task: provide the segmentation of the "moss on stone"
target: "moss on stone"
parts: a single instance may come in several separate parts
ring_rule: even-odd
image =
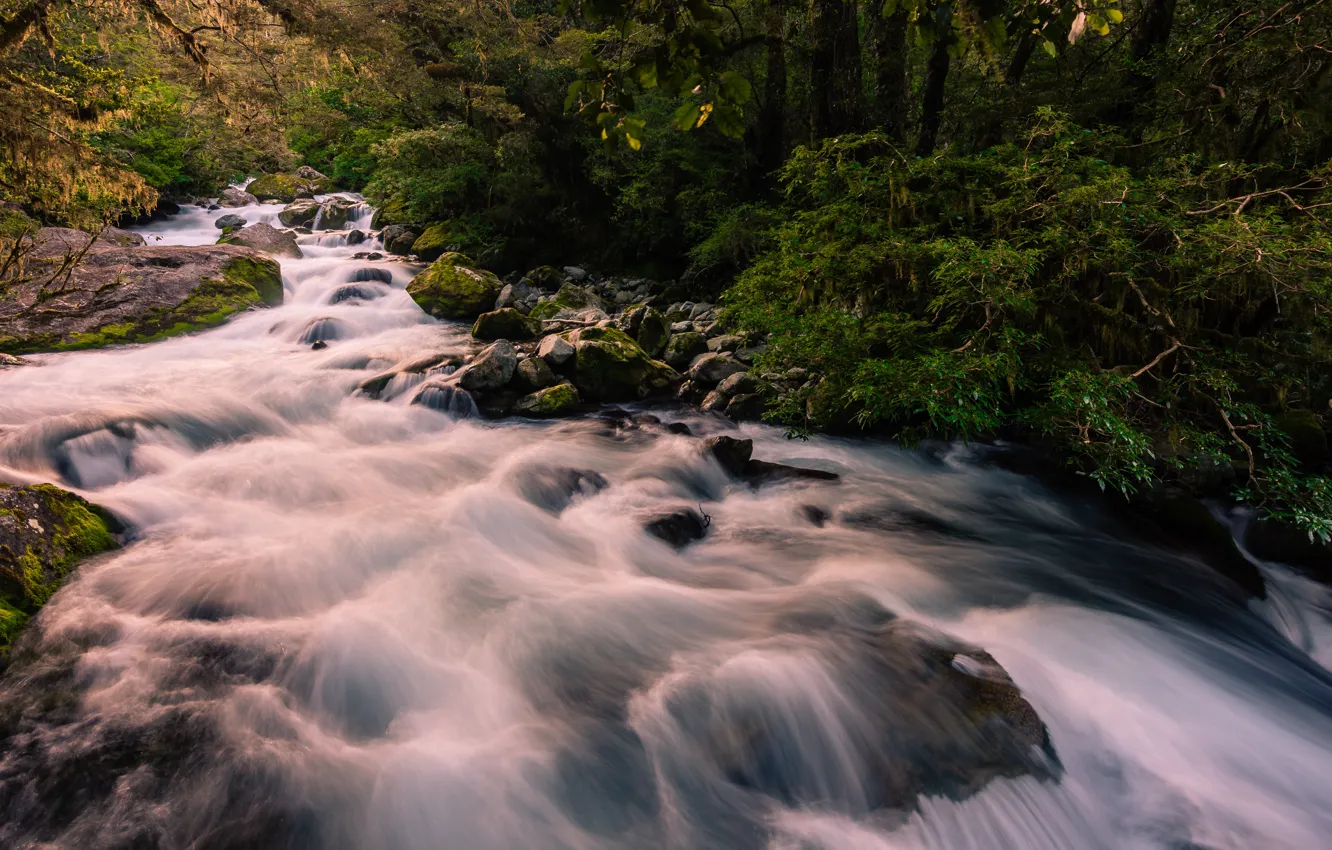
[[[327,180],[314,179],[308,180],[294,174],[269,174],[258,177],[247,186],[245,190],[252,194],[259,200],[277,200],[289,203],[299,198],[308,197],[329,191],[330,187]]]
[[[14,353],[51,349],[64,351],[89,349],[118,344],[152,342],[220,325],[235,313],[264,304],[276,305],[281,303],[283,294],[280,268],[276,262],[267,258],[239,257],[223,265],[221,279],[204,279],[184,301],[172,308],[153,308],[131,322],[109,324],[90,332],[74,334],[59,340],[44,337],[25,339]]]
[[[438,222],[428,226],[414,241],[411,249],[412,253],[427,261],[433,261],[449,251],[450,245],[456,241],[452,236],[450,225],[446,222]]]
[[[574,381],[582,394],[588,398],[600,401],[619,401],[643,398],[667,388],[679,375],[666,364],[651,359],[636,341],[620,330],[612,328],[591,327],[580,330],[570,336],[576,347]]]
[[[428,268],[416,276],[405,290],[426,313],[439,318],[471,320],[492,309],[502,287],[501,282],[494,274],[457,264],[464,257],[450,252],[442,256]]]
[[[514,308],[501,308],[501,309],[484,313],[478,317],[472,328],[473,338],[487,340],[508,339],[513,340],[530,339],[541,333],[541,323],[529,318]]]
[[[562,383],[555,386],[536,391],[519,399],[515,404],[514,412],[519,415],[535,418],[549,417],[563,414],[577,407],[581,400],[577,389],[569,383]]]
[[[115,548],[117,544],[106,515],[98,508],[73,494],[51,485],[20,487],[0,484],[0,500],[3,504],[0,528],[0,658],[4,657],[31,615],[37,612],[65,582],[78,563],[85,558]]]

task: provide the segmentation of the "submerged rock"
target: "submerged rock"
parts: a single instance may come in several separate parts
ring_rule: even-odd
[[[406,291],[425,312],[438,318],[472,320],[491,309],[502,287],[498,278],[490,272],[477,270],[456,264],[462,255],[445,254],[414,278],[408,286]]]
[[[304,256],[292,232],[279,230],[265,223],[257,223],[243,228],[220,238],[218,244],[230,244],[254,249],[270,255],[297,259]]]
[[[60,587],[81,559],[114,548],[117,544],[112,532],[119,525],[105,512],[75,495],[50,485],[16,486],[0,483],[0,669],[4,665],[13,644],[27,621]]]
[[[704,441],[704,450],[718,461],[724,470],[734,477],[740,477],[744,475],[746,465],[751,459],[753,448],[753,439],[739,439],[724,435],[709,438]]]
[[[231,315],[244,309],[280,304],[284,295],[279,264],[257,251],[233,245],[152,247],[95,244],[77,265],[54,283],[50,276],[61,268],[63,254],[42,255],[53,247],[47,244],[29,258],[30,279],[12,286],[0,303],[0,351],[12,353],[89,348],[118,343],[151,341],[221,324]]]
[[[608,480],[597,471],[563,466],[536,465],[522,469],[517,475],[517,484],[520,494],[529,502],[553,514],[561,514],[577,497],[594,495],[609,486]]]
[[[651,520],[644,525],[644,530],[649,534],[669,544],[678,550],[704,537],[710,524],[710,519],[694,509],[685,509]]]

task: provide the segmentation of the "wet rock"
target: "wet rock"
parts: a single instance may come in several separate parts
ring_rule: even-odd
[[[222,237],[218,244],[238,245],[260,251],[271,256],[294,258],[300,258],[304,255],[297,243],[294,235],[290,232],[279,230],[265,223],[258,223],[246,227]]]
[[[824,527],[829,519],[831,519],[831,513],[825,509],[819,506],[811,504],[802,505],[800,511],[802,516],[813,525],[820,528]]]
[[[414,278],[407,288],[407,292],[425,312],[438,318],[473,320],[491,308],[502,287],[498,278],[490,272],[477,270],[455,264],[461,257],[455,254],[445,254]]]
[[[354,229],[347,232],[346,243],[349,247],[361,244],[367,239],[367,234],[363,231]]]
[[[812,647],[836,697],[855,721],[838,727],[846,735],[844,755],[864,782],[842,790],[820,782],[816,764],[823,751],[806,743],[807,730],[825,722],[813,695],[786,700],[779,711],[764,702],[764,691],[730,684],[734,680],[705,674],[679,683],[681,691],[671,702],[680,713],[688,706],[707,706],[707,716],[678,715],[684,735],[678,745],[715,760],[719,773],[741,788],[773,797],[792,807],[827,805],[910,811],[924,795],[964,800],[998,778],[1025,776],[1054,780],[1062,771],[1043,722],[1002,667],[985,650],[892,615],[872,600],[840,592],[832,597],[805,596],[776,613],[774,625],[791,631],[791,649]]]
[[[547,363],[539,357],[527,357],[519,362],[515,370],[514,381],[515,387],[526,392],[530,392],[553,386],[559,383],[559,379]]]
[[[837,481],[841,479],[839,474],[828,471],[750,459],[744,466],[742,476],[751,483],[760,484],[792,479],[800,479],[826,481]]]
[[[1210,567],[1236,584],[1247,594],[1260,598],[1266,597],[1265,582],[1261,572],[1237,547],[1228,527],[1219,521],[1201,500],[1181,488],[1170,486],[1157,486],[1148,491],[1140,492],[1129,505],[1135,526],[1140,533],[1156,534],[1175,548],[1195,555]]]
[[[328,348],[328,343],[324,340],[320,339],[311,344],[311,349],[316,351],[321,350]]]
[[[590,310],[598,311],[603,319],[605,315],[605,303],[592,290],[570,283],[565,283],[551,300],[541,302],[534,307],[529,314],[534,319],[549,319],[565,311],[579,313]]]
[[[340,230],[344,228],[352,215],[361,206],[356,202],[342,197],[335,196],[327,199],[319,207],[318,213],[311,223],[312,227],[319,230]]]
[[[594,495],[609,486],[609,481],[597,471],[563,466],[538,465],[522,469],[517,475],[518,491],[527,501],[553,514],[559,515],[578,498]]]
[[[226,208],[230,208],[241,207],[258,204],[260,200],[246,190],[235,187],[228,187],[222,194],[218,201],[219,206]]]
[[[481,314],[476,320],[472,329],[473,337],[486,340],[503,339],[518,340],[529,339],[538,335],[541,330],[540,322],[529,318],[513,308],[507,307]]]
[[[705,452],[715,458],[725,471],[735,477],[743,476],[752,455],[753,447],[753,439],[739,439],[724,435],[711,437],[705,440],[703,446]]]
[[[411,242],[414,242],[419,230],[409,225],[394,224],[384,227],[380,234],[381,240],[385,248],[396,253],[410,253]],[[394,250],[393,245],[402,239],[406,243],[402,251]]]
[[[46,285],[62,263],[61,245],[72,244],[58,237],[53,243],[36,244],[28,262],[29,280],[12,285],[0,306],[0,350],[9,353],[87,348],[157,339],[221,324],[233,313],[253,307],[280,304],[283,296],[280,269],[275,261],[254,250],[232,245],[190,246],[118,247],[98,240],[52,296]],[[41,311],[32,309],[40,301]]]
[[[474,417],[479,412],[474,397],[464,389],[447,383],[428,383],[420,388],[412,399],[411,404],[427,407],[457,419]]]
[[[586,328],[569,335],[575,350],[573,381],[584,398],[595,401],[613,401],[642,399],[667,390],[680,376],[666,364],[651,359],[636,342],[622,332],[611,328]]]
[[[665,428],[668,433],[685,436],[693,436],[693,433],[688,424],[681,422],[674,422],[665,424]]]
[[[114,533],[120,526],[105,511],[68,492],[50,485],[16,486],[0,483],[0,671],[4,667],[12,645],[28,620],[63,584],[81,559],[116,547]]]
[[[302,334],[298,342],[305,344],[324,342],[343,338],[347,335],[345,325],[334,318],[325,317],[312,320]]]
[[[27,365],[27,361],[22,358],[8,354],[0,353],[0,369],[12,368]]]
[[[388,269],[371,267],[365,267],[354,270],[347,280],[352,283],[365,282],[379,282],[392,285],[393,279],[392,274]]]
[[[689,372],[689,377],[692,382],[704,386],[714,386],[732,375],[747,371],[747,367],[726,353],[710,353],[704,355],[695,361]]]
[[[247,221],[244,217],[234,214],[227,214],[220,217],[214,221],[215,227],[220,229],[231,228],[240,228],[245,226]]]
[[[689,366],[695,358],[707,352],[707,340],[702,334],[690,331],[673,334],[668,340],[663,358],[671,367],[681,370]]]
[[[563,415],[576,409],[581,402],[578,390],[568,382],[539,390],[518,399],[513,409],[514,414],[531,418],[543,418]]]
[[[704,537],[710,524],[710,519],[692,509],[685,509],[650,520],[644,526],[644,530],[649,534],[667,543],[678,550]]]
[[[320,209],[320,204],[312,199],[302,199],[291,203],[278,213],[279,221],[285,226],[291,228],[304,226],[308,227],[312,225]]]
[[[558,369],[571,360],[575,355],[575,348],[570,342],[557,335],[548,335],[543,338],[537,348],[537,356],[541,358],[550,366]]]
[[[940,518],[910,506],[891,504],[879,504],[858,507],[845,511],[839,518],[841,523],[852,528],[893,534],[906,533],[931,534],[961,539],[973,539],[971,535]]]
[[[481,351],[473,361],[457,373],[458,383],[464,388],[471,391],[494,391],[502,388],[509,383],[513,376],[517,365],[516,351],[508,340],[499,340]]]

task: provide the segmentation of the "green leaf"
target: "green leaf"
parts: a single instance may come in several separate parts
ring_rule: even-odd
[[[1111,9],[1106,11],[1105,16],[1111,24],[1119,24],[1123,22],[1124,16],[1122,12],[1118,9]]]
[[[1042,49],[1051,57],[1057,57],[1057,49],[1053,42],[1045,38],[1042,42]]]
[[[569,86],[567,95],[564,106],[565,111],[571,110],[576,103],[579,95],[583,90],[586,81],[579,80],[574,82]]]
[[[1109,25],[1099,14],[1089,13],[1086,17],[1086,22],[1087,26],[1098,34],[1104,36],[1109,33]]]
[[[699,111],[699,106],[694,103],[684,103],[673,112],[672,123],[678,130],[685,131],[692,129],[698,116]]]
[[[741,74],[731,71],[722,73],[720,80],[720,89],[723,96],[730,102],[741,104],[748,102],[752,96],[752,87],[748,80]]]

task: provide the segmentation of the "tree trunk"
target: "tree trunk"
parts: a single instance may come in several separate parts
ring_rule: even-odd
[[[757,122],[757,147],[759,166],[765,178],[781,166],[785,153],[784,129],[787,94],[787,72],[785,50],[785,15],[779,10],[774,10],[768,19],[765,43],[767,55],[767,71],[764,84],[763,100]]]
[[[868,20],[866,35],[871,55],[873,96],[876,117],[886,135],[900,142],[906,141],[908,124],[909,89],[908,85],[907,14],[901,9],[886,17],[878,13],[872,5]]]
[[[811,80],[811,130],[815,141],[860,128],[860,86],[861,76],[857,8],[855,0],[810,0]]]
[[[922,114],[917,146],[917,155],[923,157],[931,156],[936,146],[945,99],[945,89],[951,62],[951,56],[948,49],[952,39],[951,25],[952,19],[952,5],[950,3],[940,7],[939,21],[931,54],[927,62],[922,98]]]
[[[1176,5],[1176,0],[1143,0],[1140,17],[1134,32],[1131,44],[1131,50],[1133,58],[1140,61],[1149,57],[1155,49],[1168,43],[1173,27]]]

